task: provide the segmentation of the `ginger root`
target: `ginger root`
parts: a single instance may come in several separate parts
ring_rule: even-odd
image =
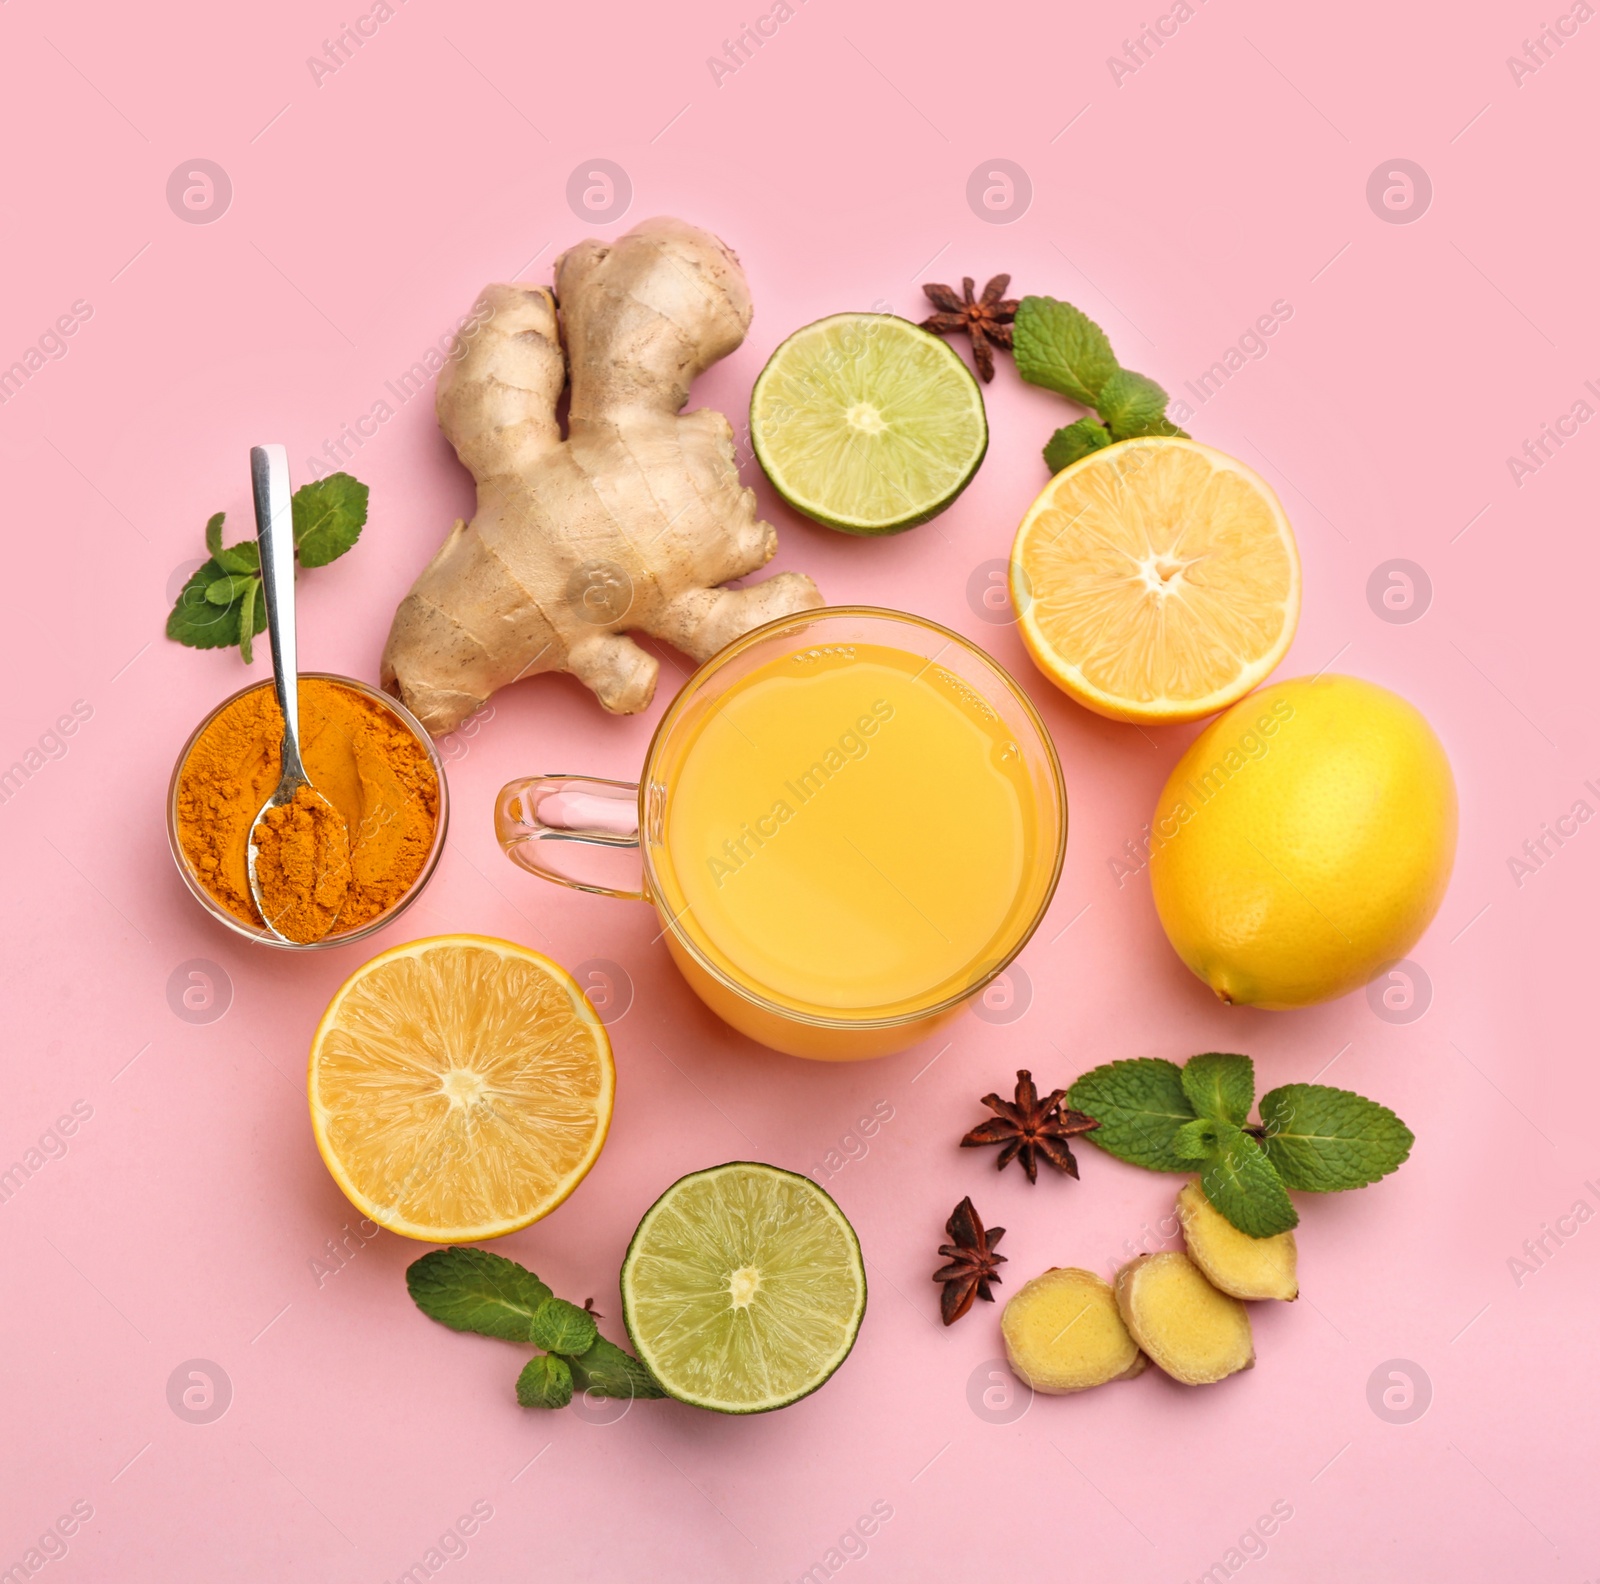
[[[1296,1239],[1292,1230],[1264,1238],[1252,1237],[1236,1228],[1208,1201],[1198,1183],[1191,1181],[1179,1193],[1176,1206],[1190,1257],[1217,1290],[1242,1300],[1278,1299],[1291,1301],[1298,1296]]]
[[[1000,1322],[1011,1370],[1037,1392],[1052,1394],[1069,1394],[1140,1374],[1148,1364],[1122,1320],[1111,1286],[1102,1277],[1081,1268],[1052,1268],[1025,1284],[1007,1303]]]
[[[1116,1304],[1132,1338],[1151,1360],[1172,1378],[1186,1385],[1212,1384],[1254,1364],[1253,1336],[1248,1311],[1240,1301],[1217,1290],[1185,1253],[1170,1251],[1137,1257],[1118,1272],[1115,1285]]]
[[[559,670],[575,675],[614,713],[637,713],[652,701],[659,663],[625,634],[636,630],[665,641],[701,662],[755,626],[824,603],[811,579],[789,572],[736,591],[718,586],[766,565],[778,548],[775,529],[757,516],[754,492],[740,485],[731,429],[723,415],[707,409],[682,414],[694,377],[741,345],[752,307],[739,261],[717,238],[677,219],[647,219],[611,244],[587,239],[557,259],[554,291],[516,284],[490,285],[479,298],[475,328],[440,374],[436,406],[441,427],[477,483],[477,511],[470,524],[457,523],[396,612],[382,661],[381,680],[436,735],[450,732],[499,688],[524,676]],[[555,416],[570,362],[571,392],[567,439]]]

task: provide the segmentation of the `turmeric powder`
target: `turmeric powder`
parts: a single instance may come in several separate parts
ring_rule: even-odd
[[[373,920],[400,900],[419,878],[432,847],[439,810],[439,785],[425,745],[388,708],[355,689],[325,679],[301,678],[299,689],[301,758],[311,783],[343,815],[350,837],[350,880],[333,932],[336,937]],[[192,874],[223,909],[247,924],[263,925],[251,895],[247,867],[247,849],[255,816],[278,783],[281,771],[282,716],[269,682],[234,699],[211,720],[193,744],[179,772],[177,810],[179,842]]]
[[[305,943],[321,939],[331,932],[345,903],[351,877],[350,831],[338,811],[309,786],[298,785],[289,803],[270,808],[256,826],[252,837],[257,849],[255,876],[260,908],[275,931],[290,941]]]

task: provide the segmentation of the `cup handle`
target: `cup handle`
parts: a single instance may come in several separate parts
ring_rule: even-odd
[[[555,773],[507,782],[495,799],[495,825],[498,842],[512,862],[543,879],[593,894],[647,901],[639,855],[638,788],[636,783]],[[565,871],[565,858],[577,858],[576,847],[590,848],[587,858],[600,866],[612,885]]]

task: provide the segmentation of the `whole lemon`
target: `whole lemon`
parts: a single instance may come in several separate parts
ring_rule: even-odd
[[[1435,733],[1414,705],[1369,681],[1336,675],[1288,680],[1263,688],[1228,709],[1195,740],[1172,773],[1159,799],[1151,827],[1151,883],[1159,917],[1179,957],[1226,1002],[1278,1009],[1312,1004],[1348,993],[1406,954],[1434,917],[1448,884],[1457,840],[1457,798],[1449,761]]]

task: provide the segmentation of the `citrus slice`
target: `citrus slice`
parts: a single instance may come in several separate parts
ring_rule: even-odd
[[[559,1207],[593,1165],[605,1141],[613,1106],[614,1068],[608,1034],[573,979],[556,962],[510,942],[471,934],[426,938],[390,949],[362,965],[337,991],[313,1037],[309,1067],[310,1112],[316,1143],[331,1174],[351,1202],[375,1223],[401,1235],[437,1243],[476,1242],[517,1231]]]
[[[894,534],[926,521],[948,507],[972,479],[988,446],[987,422],[979,386],[957,353],[939,337],[893,315],[850,313],[827,317],[799,330],[777,348],[755,383],[751,403],[752,447],[774,487],[791,506],[820,523],[848,533],[870,536]]]
[[[1093,452],[1057,473],[1031,506],[1016,533],[1009,578],[1022,636],[1038,667],[1080,704],[1116,720],[1155,723],[1191,721],[1224,708],[1257,686],[1283,658],[1295,631],[1300,605],[1300,562],[1290,524],[1272,488],[1242,462],[1186,438],[1150,437],[1127,440]]]
[[[642,1219],[627,1252],[620,1279],[625,1324],[640,1359],[669,1395],[689,1404],[726,1413],[757,1413],[785,1406],[818,1389],[842,1363],[855,1342],[867,1301],[860,1242],[833,1199],[808,1178],[761,1163],[735,1162],[684,1176],[660,1197]]]

